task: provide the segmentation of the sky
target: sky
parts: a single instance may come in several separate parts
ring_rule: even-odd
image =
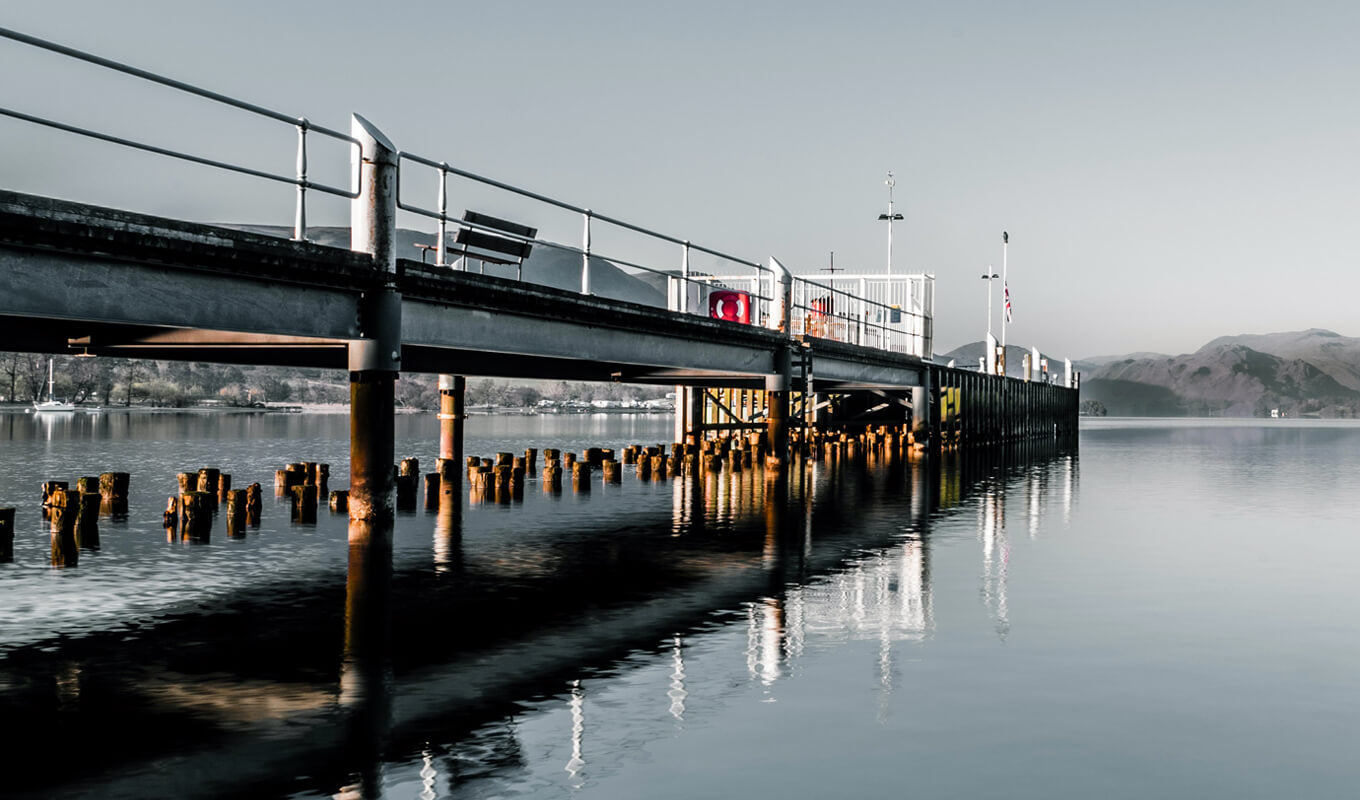
[[[344,130],[353,111],[372,121],[401,149],[754,261],[776,257],[796,272],[825,277],[829,260],[853,273],[887,270],[886,171],[895,172],[892,270],[936,275],[936,352],[981,339],[988,326],[986,272],[1002,268],[1001,231],[1011,235],[1006,268],[1014,310],[1007,341],[1074,358],[1138,351],[1189,353],[1216,336],[1321,328],[1360,336],[1357,218],[1360,214],[1360,2],[911,2],[514,2],[211,2],[6,0],[1,25]],[[0,106],[285,174],[294,168],[295,130],[0,39]],[[0,117],[0,187],[198,220],[290,225],[293,188],[137,154]],[[579,237],[580,222],[460,184],[450,188],[450,202]],[[347,184],[348,152],[312,136],[308,172],[316,180]],[[317,197],[308,208],[313,224],[345,224],[344,203]],[[434,178],[402,187],[406,202],[434,206]],[[599,253],[616,244],[602,230],[592,244]],[[991,324],[1000,332],[1000,281]]]

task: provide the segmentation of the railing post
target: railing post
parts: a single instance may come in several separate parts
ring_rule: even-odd
[[[296,162],[297,190],[294,241],[305,241],[307,228],[305,204],[307,168],[306,141],[306,134],[309,124],[305,118],[299,118],[296,126],[298,133],[298,146]]]
[[[357,197],[351,207],[351,250],[368,253],[383,274],[382,281],[365,292],[360,300],[358,337],[347,344],[351,391],[350,514],[349,541],[352,549],[362,547],[376,556],[384,553],[389,567],[394,519],[393,488],[395,383],[401,364],[401,300],[396,281],[396,205],[397,149],[377,128],[357,114],[352,117],[352,136],[361,143],[353,152],[359,163]]]
[[[682,277],[682,282],[679,300],[679,311],[683,313],[689,313],[691,309],[689,307],[690,267],[690,244],[688,240],[684,240],[682,247],[682,263],[681,267]]]
[[[586,209],[583,216],[584,221],[582,266],[581,293],[587,295],[591,294],[590,258],[591,242],[591,211]]]
[[[773,306],[768,325],[770,329],[778,330],[792,336],[792,295],[793,277],[790,271],[775,258],[770,256],[769,261],[771,271],[777,280],[773,287]]]
[[[439,169],[438,206],[439,217],[438,224],[438,239],[436,247],[436,267],[446,267],[447,249],[446,241],[447,233],[447,184],[448,164],[441,162]]]

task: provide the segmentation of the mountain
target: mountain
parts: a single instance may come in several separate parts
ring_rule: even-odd
[[[1226,345],[1242,345],[1257,351],[1288,359],[1301,359],[1316,367],[1351,389],[1360,390],[1360,338],[1346,337],[1328,330],[1315,328],[1302,331],[1265,334],[1251,334],[1220,337],[1206,344],[1203,349]]]
[[[1287,416],[1309,415],[1350,416],[1360,409],[1360,390],[1346,385],[1309,361],[1261,352],[1236,341],[1236,337],[1226,337],[1205,345],[1194,353],[1174,357],[1126,358],[1108,363],[1082,379],[1082,397],[1103,404],[1111,415],[1270,416],[1273,409]]]

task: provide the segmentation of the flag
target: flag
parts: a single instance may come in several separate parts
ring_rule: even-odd
[[[1012,322],[1012,310],[1009,292],[1008,283],[1003,284],[1004,292],[1004,302],[1005,318],[1007,323]]]

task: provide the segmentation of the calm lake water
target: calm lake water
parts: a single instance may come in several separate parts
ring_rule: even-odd
[[[814,465],[781,492],[755,471],[703,481],[640,482],[629,468],[622,485],[551,495],[532,482],[522,502],[400,514],[390,587],[348,579],[345,517],[321,510],[316,525],[295,525],[272,491],[273,470],[301,460],[330,462],[332,489],[347,485],[346,416],[254,414],[114,414],[0,415],[0,505],[18,507],[15,563],[0,566],[0,795],[9,797],[772,798],[877,797],[1355,797],[1360,709],[1360,425],[1345,422],[1098,420],[1083,427],[1079,454],[1030,451],[925,464]],[[476,417],[469,421],[466,454],[668,442],[668,416]],[[81,552],[78,566],[56,570],[39,507],[40,482],[116,470],[133,474],[129,516],[100,523],[101,549]],[[168,540],[159,517],[178,473],[210,465],[266,488],[263,525],[231,540],[221,520],[206,544]],[[433,466],[438,435],[433,416],[399,416],[397,453]],[[355,657],[366,597],[389,592],[388,646]]]

